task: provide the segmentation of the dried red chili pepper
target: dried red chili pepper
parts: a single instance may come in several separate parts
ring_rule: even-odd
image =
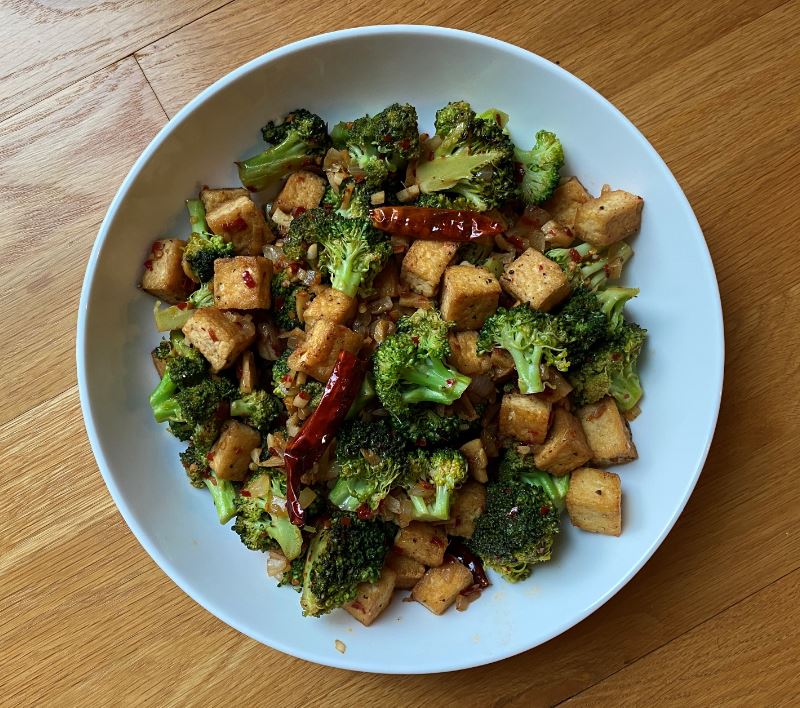
[[[473,553],[461,542],[457,540],[451,540],[446,551],[446,554],[464,565],[470,570],[473,576],[473,589],[482,589],[487,587],[491,584],[486,574],[481,561],[479,557]]]
[[[304,512],[299,502],[299,488],[301,475],[310,469],[321,456],[338,431],[359,392],[364,374],[364,362],[351,352],[341,351],[339,356],[317,407],[294,438],[288,444],[283,455],[287,473],[287,512],[292,523],[299,526],[304,523]]]
[[[505,226],[498,220],[477,212],[423,207],[404,207],[389,206],[371,209],[371,218],[374,226],[393,235],[428,240],[469,241],[502,233]]]

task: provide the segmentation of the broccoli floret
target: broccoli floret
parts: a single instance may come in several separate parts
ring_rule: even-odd
[[[291,523],[286,513],[279,513],[285,506],[285,483],[278,472],[270,474],[263,470],[254,474],[248,481],[245,491],[249,496],[240,495],[236,499],[236,519],[232,528],[239,536],[245,546],[252,550],[265,551],[279,547],[286,558],[291,561],[301,555],[303,539],[300,528]],[[253,493],[258,489],[262,494]]]
[[[578,405],[593,403],[608,395],[614,397],[622,411],[628,411],[636,405],[644,394],[636,367],[646,335],[646,331],[634,323],[623,322],[612,339],[595,350],[581,367],[569,373],[569,380],[573,387],[574,402]]]
[[[416,109],[412,105],[395,103],[373,116],[365,116],[351,122],[341,123],[334,127],[332,134],[334,145],[341,148],[346,148],[350,156],[351,164],[350,172],[355,176],[363,177],[366,188],[372,190],[379,189],[391,174],[397,172],[403,168],[408,160],[416,158],[419,151],[419,134]]]
[[[186,449],[182,451],[179,455],[180,460],[185,470],[191,485],[197,488],[204,488],[206,485],[206,479],[210,473],[206,456],[208,451],[202,451],[194,442],[190,442]]]
[[[343,183],[339,188],[338,194],[330,185],[323,196],[322,207],[339,215],[346,218],[369,218],[371,203],[371,194],[365,183],[357,183],[351,179]]]
[[[156,422],[181,422],[190,424],[194,426],[205,424],[214,417],[220,405],[224,401],[229,400],[236,395],[236,387],[226,378],[207,378],[194,385],[178,388],[172,391],[170,395],[165,395],[170,387],[162,387],[163,379],[152,395],[150,401]]]
[[[473,551],[482,558],[483,562],[512,582],[523,580],[531,574],[534,565],[550,559],[554,538],[559,531],[560,517],[559,509],[542,486],[531,484],[521,479],[506,478],[492,481],[486,485],[486,509],[476,521],[475,530],[469,544]]]
[[[272,309],[275,322],[281,330],[288,331],[303,326],[297,316],[297,295],[302,290],[308,290],[303,284],[294,280],[294,275],[289,267],[273,274],[271,282],[271,289]]]
[[[509,137],[495,120],[478,117],[468,104],[462,101],[449,104],[437,112],[435,120],[436,137],[440,144],[431,151],[425,151],[418,163],[416,173],[418,186],[423,194],[445,191],[454,193],[464,198],[470,209],[484,211],[504,204],[513,198],[516,192],[514,173],[514,147]]]
[[[546,363],[562,371],[568,369],[567,351],[559,334],[555,318],[551,315],[534,310],[527,305],[520,305],[511,309],[500,308],[487,319],[480,331],[477,345],[478,351],[482,353],[489,352],[496,346],[506,349],[514,360],[518,375],[520,392],[525,394],[541,392],[545,387],[541,377],[541,364]]]
[[[463,421],[455,415],[439,415],[434,409],[416,406],[412,410],[410,407],[407,413],[391,417],[390,422],[394,429],[405,439],[417,447],[428,447],[448,443],[461,433],[464,427]]]
[[[523,456],[512,449],[507,450],[498,470],[498,480],[503,481],[522,481],[530,485],[534,485],[543,489],[559,511],[563,511],[569,486],[570,475],[555,476],[543,471],[535,467],[530,456]]]
[[[192,231],[184,249],[183,258],[184,263],[188,268],[188,275],[196,282],[205,283],[213,279],[214,269],[214,261],[218,258],[224,258],[234,256],[233,244],[224,241],[222,237],[209,232],[203,204],[200,200],[187,200],[186,204],[189,212]]]
[[[347,421],[356,418],[361,412],[376,396],[374,381],[374,377],[371,372],[367,372],[363,379],[358,393],[347,415]]]
[[[329,528],[322,528],[312,539],[307,555],[304,569],[301,602],[304,615],[320,616],[354,599],[357,585],[363,582],[375,582],[379,578],[386,555],[392,543],[397,530],[396,525],[380,520],[362,520],[355,514],[338,511],[331,516]]]
[[[403,487],[409,494],[413,507],[413,518],[422,521],[445,521],[449,519],[453,490],[467,477],[467,461],[460,452],[450,449],[440,449],[432,452],[418,450],[409,455],[407,472],[403,479]]]
[[[302,554],[290,562],[289,568],[283,574],[277,586],[281,587],[287,585],[301,593],[302,587],[303,574],[305,563],[305,556]]]
[[[151,394],[149,400],[157,419],[156,411],[166,404],[176,393],[179,389],[198,382],[207,374],[208,362],[199,352],[186,342],[183,334],[176,331],[171,334],[168,342],[163,342],[158,346],[159,358],[167,363],[162,379]],[[169,418],[164,418],[158,422],[163,422]]]
[[[405,468],[404,444],[397,434],[383,421],[363,422],[357,420],[345,423],[337,437],[335,464],[339,477],[329,496],[331,503],[345,511],[355,511],[364,506],[374,511],[385,497]]]
[[[592,290],[596,290],[605,286],[608,280],[618,278],[624,265],[633,254],[633,250],[625,242],[618,242],[605,251],[600,251],[585,243],[572,248],[558,248],[547,251],[545,255],[559,264],[569,279],[572,286],[577,287],[584,286]]]
[[[532,205],[538,204],[549,198],[559,182],[559,172],[564,163],[564,154],[562,144],[555,134],[546,130],[541,130],[536,133],[535,143],[530,150],[524,151],[515,147],[514,154],[516,161],[522,165],[522,177],[520,185],[520,190],[524,203]]]
[[[493,248],[493,244],[489,243],[484,243],[477,241],[471,241],[460,246],[456,259],[457,262],[466,261],[476,266],[482,266],[486,260],[490,257]]]
[[[210,491],[221,525],[226,523],[235,515],[235,500],[237,492],[232,482],[218,479],[208,465],[208,454],[214,440],[203,440],[201,436],[197,439],[193,438],[189,445],[180,455],[180,459],[191,485],[197,488],[205,487]],[[219,434],[219,426],[217,426],[214,438]]]
[[[393,415],[404,418],[413,404],[427,402],[448,405],[459,399],[470,383],[470,378],[447,366],[444,362],[450,351],[447,335],[450,323],[444,321],[437,311],[417,310],[414,314],[401,318],[397,326],[397,332],[385,339],[374,355],[374,371],[377,394],[383,406]]]
[[[204,481],[211,494],[218,516],[219,522],[223,524],[227,523],[236,514],[236,508],[235,501],[237,494],[237,490],[233,483],[227,480],[222,480],[216,477],[214,473],[209,471],[209,475],[205,477]]]
[[[309,401],[306,407],[307,411],[313,411],[319,404],[325,389],[325,385],[314,380],[307,380],[306,383],[299,386],[299,392]]]
[[[246,417],[249,425],[264,433],[269,432],[282,413],[284,408],[281,400],[271,393],[263,390],[256,390],[233,401],[230,408],[231,415],[237,417]]]
[[[602,302],[593,293],[582,286],[578,286],[572,293],[569,299],[558,312],[555,323],[561,340],[568,349],[570,366],[576,366],[582,363],[597,344],[605,340],[608,334],[608,319],[603,310]]]
[[[280,398],[287,396],[294,382],[294,374],[288,364],[288,359],[291,354],[291,350],[287,349],[272,365],[271,375],[273,386],[273,393]]]
[[[237,164],[241,182],[249,191],[260,191],[294,171],[310,165],[319,164],[330,144],[326,123],[319,116],[304,109],[298,109],[287,114],[281,123],[270,121],[262,130],[263,139],[269,146],[266,150]]]
[[[318,243],[322,237],[330,231],[330,213],[323,208],[319,207],[307,210],[293,219],[290,224],[288,233],[283,244],[283,252],[287,259],[297,261],[305,259],[308,246],[314,243]]]
[[[601,305],[603,312],[607,318],[610,330],[615,333],[620,331],[625,323],[623,311],[625,303],[638,295],[640,289],[634,288],[611,287],[597,293],[596,296]]]
[[[465,197],[457,194],[444,192],[432,192],[434,193],[421,194],[415,202],[415,206],[432,208],[462,210],[474,210],[473,204]]]

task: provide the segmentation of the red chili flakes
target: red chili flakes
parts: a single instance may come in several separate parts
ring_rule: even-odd
[[[448,378],[446,381],[446,385],[449,387],[451,387],[455,384],[455,380],[451,378]]]
[[[206,460],[210,462],[213,461],[214,456],[212,452],[208,452],[206,455]]]
[[[293,218],[296,218],[302,214],[306,211],[306,207],[298,206],[293,209],[292,208],[291,214]]]
[[[341,520],[341,522],[343,526],[348,526],[351,524],[351,520],[350,518],[345,516]]]
[[[238,216],[233,220],[229,222],[224,222],[222,225],[222,230],[230,232],[241,231],[247,228],[247,223],[242,217]]]
[[[297,395],[300,398],[307,401],[311,399],[311,398],[310,394],[305,391],[299,391]]]
[[[214,330],[209,328],[208,333],[210,340],[215,343],[219,341]]]
[[[402,150],[406,150],[410,147],[411,143],[409,139],[408,138],[404,138],[399,141],[398,140],[398,145]]]
[[[237,446],[237,447],[234,448],[234,454],[238,455],[242,453],[243,452],[242,448]]]
[[[572,262],[577,263],[581,263],[583,259],[580,253],[574,248],[569,249],[569,255]]]
[[[244,489],[240,491],[240,495],[244,497],[251,497],[251,493],[247,490]]]
[[[540,513],[543,517],[544,516],[550,513],[550,508],[547,506],[542,505],[540,509]]]
[[[144,263],[145,268],[148,270],[152,271],[153,269],[153,262],[151,259],[147,259]]]
[[[375,515],[371,508],[367,504],[362,504],[356,511],[358,518],[362,520],[371,520]],[[349,522],[349,518],[347,521]]]
[[[359,611],[364,611],[364,607],[360,602],[356,600],[351,602],[351,607],[356,610]]]
[[[416,345],[418,345],[420,341],[420,338],[417,336],[412,336],[412,342]]]
[[[160,258],[163,254],[163,245],[158,241],[153,243],[151,250],[151,253],[154,258]]]
[[[514,175],[516,183],[520,183],[523,181],[525,174],[525,167],[523,163],[519,162],[514,162]]]
[[[296,274],[298,271],[300,267],[300,263],[296,261],[292,261],[294,262],[289,263],[288,267],[292,274]]]
[[[184,310],[188,307],[188,303],[186,302],[180,302],[175,306],[180,310]]]
[[[441,547],[445,546],[445,541],[438,536],[433,536],[431,539],[431,543],[436,546]]]
[[[539,264],[538,266],[538,270],[543,272],[544,268],[543,264]]]
[[[244,270],[242,274],[242,278],[246,286],[251,289],[257,287],[257,285],[253,277],[251,272],[248,270]]]

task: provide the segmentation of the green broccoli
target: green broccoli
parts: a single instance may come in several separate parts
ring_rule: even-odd
[[[398,321],[396,333],[386,338],[374,354],[374,371],[377,395],[385,409],[399,418],[405,417],[412,405],[425,402],[449,405],[461,397],[472,379],[445,365],[444,361],[450,352],[447,334],[450,324],[444,321],[436,310],[418,310],[413,314],[402,318]]]
[[[433,192],[421,194],[414,203],[415,206],[442,209],[463,210],[467,211],[475,209],[474,205],[465,197],[458,194],[446,192]]]
[[[524,304],[509,310],[501,307],[487,319],[480,331],[477,346],[479,353],[489,352],[496,346],[506,349],[514,360],[518,375],[520,392],[525,394],[541,392],[545,387],[541,377],[541,364],[546,363],[562,371],[568,369],[567,351],[560,336],[555,318],[547,313],[539,312]]]
[[[301,393],[309,402],[305,408],[312,412],[318,405],[324,392],[325,386],[321,383],[309,378],[303,385],[297,385],[295,378],[297,373],[289,368],[288,361],[291,351],[287,349],[273,364],[272,375],[273,393],[282,400],[291,394]]]
[[[339,215],[346,218],[369,218],[371,205],[371,198],[370,191],[364,182],[358,184],[350,178],[340,186],[338,193],[329,186],[323,196],[322,207]]]
[[[535,467],[530,456],[522,456],[513,449],[508,449],[499,467],[498,476],[499,481],[522,481],[530,485],[538,486],[546,492],[559,512],[563,511],[566,501],[566,497],[569,487],[570,475],[552,475]]]
[[[223,401],[228,401],[236,395],[236,387],[227,378],[208,378],[189,386],[176,386],[173,390],[163,379],[168,377],[172,381],[169,364],[166,373],[159,385],[151,395],[150,401],[156,422],[182,422],[195,426],[205,424],[214,417]]]
[[[436,138],[439,144],[432,151],[424,151],[418,163],[416,173],[418,186],[423,194],[442,192],[454,193],[464,198],[470,209],[483,211],[503,205],[513,198],[516,192],[514,172],[514,147],[509,137],[494,119],[486,119],[476,115],[468,103],[462,101],[449,104],[437,112],[435,120]]]
[[[644,394],[637,370],[637,362],[646,337],[646,331],[634,323],[623,322],[611,340],[596,349],[582,366],[570,372],[568,377],[573,389],[574,402],[578,405],[593,403],[608,395],[613,396],[622,411],[628,411],[636,405]]]
[[[362,520],[355,514],[338,511],[331,516],[329,527],[321,529],[312,539],[307,553],[303,576],[303,588],[300,600],[304,615],[320,616],[354,599],[358,584],[364,582],[372,583],[378,580],[388,551],[394,539],[397,529],[393,524],[379,520]]]
[[[153,311],[156,329],[161,332],[177,330],[181,329],[192,315],[195,309],[210,307],[214,306],[214,295],[209,283],[203,283],[199,288],[190,294],[185,303],[161,308],[161,301],[156,301]]]
[[[161,343],[157,349],[157,356],[166,363],[165,371],[159,383],[150,395],[149,401],[158,422],[165,422],[171,416],[161,417],[158,411],[172,399],[178,390],[199,382],[207,374],[208,362],[203,356],[186,341],[182,333],[175,331],[170,335],[170,339]]]
[[[596,296],[601,305],[603,312],[607,318],[610,330],[615,333],[619,331],[625,324],[623,309],[626,302],[638,295],[640,289],[634,288],[611,287],[597,293]]]
[[[208,453],[213,442],[203,441],[197,442],[193,438],[189,445],[180,455],[180,459],[191,485],[197,488],[205,487],[210,491],[220,524],[226,524],[235,514],[235,500],[237,493],[236,488],[232,482],[218,479],[208,464]]]
[[[348,150],[351,162],[350,172],[356,179],[363,179],[367,189],[372,190],[380,189],[391,173],[395,173],[404,168],[408,160],[416,158],[419,151],[419,133],[416,110],[412,105],[395,103],[373,116],[365,116],[350,122],[341,123],[334,127],[332,134],[334,146]]]
[[[209,475],[204,479],[205,483],[211,494],[218,516],[219,522],[223,524],[227,523],[235,515],[236,511],[235,501],[236,497],[236,488],[232,482],[217,478],[213,472],[209,471]]]
[[[432,452],[418,450],[410,454],[408,460],[408,471],[404,476],[402,485],[409,494],[413,507],[413,518],[422,521],[448,521],[450,514],[450,507],[454,489],[465,480],[467,473],[467,463],[465,457],[458,451],[451,449],[440,449]]]
[[[393,428],[407,441],[418,447],[428,447],[452,442],[454,438],[460,435],[466,426],[460,418],[453,414],[441,415],[431,408],[418,405],[401,414],[392,416],[390,422]]]
[[[301,261],[305,259],[308,246],[314,243],[318,243],[330,230],[331,215],[323,208],[319,207],[304,211],[290,222],[288,233],[283,244],[283,251],[286,258],[292,261]]]
[[[302,592],[302,586],[303,574],[305,563],[305,556],[302,554],[290,562],[289,568],[283,574],[278,584],[279,588],[287,584],[298,592]]]
[[[522,165],[522,179],[520,185],[520,190],[524,203],[532,205],[538,204],[549,198],[559,182],[559,172],[564,163],[564,152],[561,142],[554,133],[540,129],[536,134],[535,143],[530,150],[524,151],[515,147],[514,154],[516,161]]]
[[[361,412],[376,396],[374,381],[374,377],[372,372],[367,372],[363,379],[358,393],[346,416],[347,420],[356,419]]]
[[[230,408],[230,415],[236,417],[246,417],[249,425],[263,433],[269,432],[280,416],[284,409],[282,401],[272,393],[262,390],[256,390],[244,395],[240,398],[232,401]]]
[[[566,347],[569,353],[570,366],[576,366],[581,364],[598,344],[606,339],[608,335],[608,319],[603,310],[603,305],[596,295],[582,286],[578,286],[556,314],[555,325],[559,337]]]
[[[232,528],[239,536],[244,545],[251,550],[265,551],[279,547],[289,562],[301,555],[303,540],[300,528],[292,524],[284,510],[286,497],[285,478],[276,471],[269,473],[262,469],[250,477],[241,495],[236,498],[236,519]]]
[[[281,123],[270,121],[262,130],[263,139],[268,145],[266,150],[237,164],[241,182],[249,191],[260,191],[297,170],[307,166],[319,164],[330,144],[326,123],[317,115],[305,109],[298,109],[287,114]]]
[[[209,232],[205,216],[205,209],[201,200],[195,199],[186,202],[190,217],[192,231],[184,249],[183,259],[188,269],[190,277],[196,282],[206,283],[214,278],[214,261],[219,258],[231,257],[235,254],[233,244],[226,242],[222,237]]]
[[[364,422],[356,420],[346,422],[337,436],[335,466],[339,476],[329,495],[330,502],[345,511],[355,511],[362,507],[375,511],[405,469],[404,443],[384,421]]]
[[[274,319],[279,328],[285,331],[289,331],[296,328],[301,328],[302,324],[297,316],[297,296],[299,292],[308,289],[303,284],[295,280],[293,270],[287,267],[275,273],[272,278],[271,285],[272,310]]]
[[[559,264],[569,279],[572,286],[577,287],[583,286],[595,291],[605,286],[608,280],[618,278],[624,265],[634,253],[631,247],[624,242],[618,242],[604,251],[600,251],[588,244],[584,243],[572,248],[559,248],[551,249],[545,253],[547,257]]]

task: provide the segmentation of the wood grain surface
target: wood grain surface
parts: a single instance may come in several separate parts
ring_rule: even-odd
[[[799,481],[800,281],[791,249],[800,212],[796,195],[800,166],[800,1],[617,3],[437,0],[413,7],[391,0],[375,8],[361,0],[349,4],[265,3],[259,0],[65,3],[16,1],[0,6],[0,274],[3,283],[0,445],[6,484],[0,498],[0,705],[219,705],[223,704],[403,706],[674,705],[796,705],[800,702]],[[706,235],[717,271],[725,314],[727,349],[726,381],[717,434],[696,490],[675,528],[648,564],[618,595],[581,624],[542,647],[491,666],[436,676],[363,675],[316,666],[282,655],[240,635],[197,606],[156,567],[121,520],[96,468],[81,421],[74,370],[75,312],[86,259],[106,208],[127,170],[159,128],[198,91],[236,66],[287,41],[341,27],[397,21],[455,26],[512,41],[557,62],[600,90],[636,123],[666,160],[688,195]],[[686,347],[686,387],[692,391],[692,358],[704,355]]]

